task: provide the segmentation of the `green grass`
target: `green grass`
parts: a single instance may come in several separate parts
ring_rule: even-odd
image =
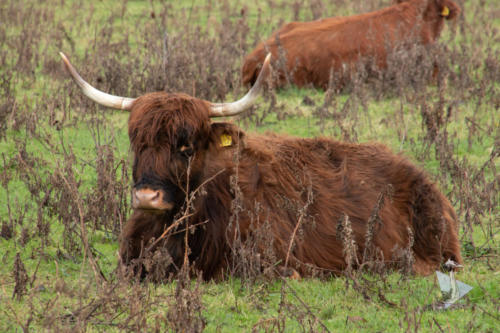
[[[73,253],[63,245],[65,228],[58,216],[39,203],[48,188],[31,194],[25,178],[44,185],[57,169],[67,166],[67,152],[72,151],[77,159],[71,166],[81,196],[94,195],[97,187],[96,144],[92,131],[96,122],[100,124],[100,144],[109,144],[113,149],[115,166],[122,160],[131,165],[127,133],[127,113],[96,108],[100,116],[68,99],[80,98],[64,72],[46,73],[43,59],[60,63],[58,52],[63,49],[73,59],[83,59],[94,79],[105,71],[97,54],[96,46],[104,37],[96,35],[106,27],[112,27],[109,47],[120,43],[127,34],[130,51],[104,50],[110,54],[146,54],[143,31],[153,31],[160,23],[151,19],[152,10],[158,17],[162,7],[161,2],[130,1],[123,7],[103,1],[66,1],[64,6],[54,0],[41,3],[26,2],[16,10],[19,19],[11,18],[3,31],[10,44],[0,44],[0,50],[6,59],[0,75],[13,74],[10,90],[16,101],[18,115],[38,118],[15,127],[16,117],[7,114],[5,138],[0,139],[0,226],[14,222],[13,238],[0,238],[0,331],[20,331],[25,323],[33,331],[51,329],[51,323],[65,328],[92,331],[119,331],[125,329],[114,325],[134,314],[138,318],[145,317],[144,327],[153,328],[156,319],[164,325],[168,311],[178,305],[173,298],[177,283],[158,285],[120,284],[112,295],[116,304],[110,301],[108,311],[104,305],[97,309],[98,315],[87,323],[62,322],[62,318],[85,305],[98,303],[117,279],[116,272],[118,237],[110,230],[92,228],[92,221],[86,221],[89,241],[99,266],[109,280],[107,284],[96,281],[91,267],[81,251]],[[479,210],[472,205],[483,200],[468,188],[456,189],[458,179],[444,170],[432,144],[427,155],[422,153],[426,145],[419,105],[396,94],[377,99],[369,96],[365,105],[359,104],[343,119],[319,119],[314,113],[324,102],[325,92],[291,87],[276,92],[277,107],[258,125],[246,119],[232,120],[248,132],[274,132],[302,137],[326,136],[345,141],[347,133],[357,142],[383,142],[396,152],[401,152],[427,171],[452,198],[459,216],[465,266],[457,278],[475,287],[459,308],[447,311],[424,310],[425,306],[440,300],[440,294],[435,277],[403,276],[394,272],[384,280],[372,275],[363,275],[370,287],[367,300],[345,277],[321,279],[286,280],[286,284],[278,280],[259,280],[253,284],[231,276],[224,282],[203,282],[199,286],[207,332],[248,332],[253,328],[278,330],[278,323],[286,331],[300,331],[313,322],[315,330],[321,330],[318,319],[331,331],[397,332],[402,331],[495,331],[499,325],[498,310],[499,288],[498,227],[500,199],[496,185],[492,211],[483,211],[472,232],[467,231],[466,221]],[[448,142],[454,144],[453,158],[460,162],[467,160],[468,170],[479,171],[498,144],[500,121],[498,110],[498,82],[483,81],[484,67],[475,66],[478,83],[468,85],[474,91],[461,91],[449,86],[444,96],[448,102],[467,96],[454,110],[447,128]],[[272,8],[266,0],[233,2],[229,6],[234,10],[225,10],[223,4],[215,3],[209,12],[207,1],[183,1],[167,3],[167,31],[174,37],[180,36],[177,18],[187,19],[216,36],[221,20],[228,16],[233,24],[239,20],[239,7],[246,9],[251,30],[247,37],[251,44],[255,29],[262,39],[279,25],[280,20],[288,21],[294,17],[290,4],[280,1]],[[480,51],[489,48],[494,56],[499,46],[492,43],[499,34],[478,41],[471,38],[487,27],[500,28],[499,19],[487,20],[487,14],[472,17],[470,13],[482,13],[475,1],[466,1],[466,35],[458,34],[450,46],[464,46],[484,57]],[[19,47],[16,41],[24,38],[22,21],[28,16],[30,6],[52,16],[40,29],[40,43],[34,43],[32,52],[41,59],[32,61],[34,76],[16,66]],[[29,276],[27,294],[20,300],[14,299],[14,260],[18,252]],[[326,15],[354,13],[356,4],[348,2],[338,4],[326,4]],[[17,158],[24,141],[28,157],[39,159],[27,173],[23,173],[23,166]],[[339,112],[352,95],[344,92],[336,97],[328,111]],[[485,180],[492,182],[500,165],[498,157],[484,169]],[[46,244],[38,233],[38,212],[50,228]],[[438,88],[431,84],[424,89],[430,106],[438,100]],[[481,84],[492,84],[492,94],[484,96],[478,108]],[[469,143],[470,124],[466,119],[473,119],[480,127]],[[269,102],[261,98],[256,113],[259,117],[267,110]],[[241,96],[244,90],[235,86],[236,96],[229,89],[226,101]],[[299,13],[300,18],[311,19],[311,13],[306,5]],[[62,123],[62,131],[51,123],[51,114]],[[470,192],[466,202],[457,195],[459,191]],[[478,248],[468,249],[466,242],[471,238]],[[315,106],[303,104],[304,97],[313,99]],[[262,9],[260,26],[256,27],[258,8]],[[379,292],[395,305],[389,305],[379,298]],[[496,3],[487,0],[484,5],[490,10]],[[449,29],[445,29],[443,39],[450,39]],[[29,236],[26,242],[21,241],[23,232]],[[75,230],[79,230],[79,221],[73,220]],[[5,9],[12,4],[6,1],[0,8]],[[127,65],[129,57],[119,59]],[[44,140],[55,146],[50,149]]]

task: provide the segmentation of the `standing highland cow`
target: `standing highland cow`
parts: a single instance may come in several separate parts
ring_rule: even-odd
[[[121,235],[120,255],[123,263],[129,265],[156,249],[165,257],[164,274],[175,273],[187,260],[208,279],[222,278],[235,261],[233,249],[236,241],[253,239],[251,234],[264,227],[270,242],[254,247],[263,254],[272,247],[278,265],[293,269],[306,276],[313,267],[335,274],[347,268],[338,221],[350,221],[353,241],[357,244],[357,257],[361,260],[365,250],[368,221],[378,206],[379,226],[372,229],[370,242],[380,260],[392,266],[395,250],[411,247],[414,257],[413,269],[420,274],[429,274],[447,259],[462,262],[457,234],[456,216],[450,203],[424,173],[403,157],[394,154],[381,144],[352,144],[335,141],[327,138],[307,139],[272,134],[264,135],[248,134],[228,122],[211,122],[210,117],[233,116],[242,112],[252,104],[270,70],[270,55],[266,59],[254,86],[241,100],[231,103],[213,103],[183,94],[162,92],[150,93],[134,99],[109,95],[93,88],[79,76],[66,57],[61,54],[67,68],[86,96],[103,105],[130,111],[129,134],[131,148],[134,155],[132,202],[134,210]],[[380,204],[380,194],[392,189],[390,198]],[[143,273],[151,269],[145,264]]]
[[[335,80],[334,87],[339,89],[347,83],[360,64],[374,64],[379,71],[387,68],[387,58],[391,51],[416,45],[426,45],[435,42],[442,30],[444,21],[456,18],[461,9],[451,0],[398,0],[395,5],[369,13],[345,17],[337,17],[308,22],[296,22],[288,23],[272,34],[268,40],[259,44],[245,59],[242,68],[242,82],[246,85],[254,84],[267,53],[271,52],[274,59],[280,59],[280,52],[284,55],[285,63],[279,71],[275,86],[284,86],[288,81],[298,86],[305,86],[311,84],[318,88],[327,89],[331,77]]]

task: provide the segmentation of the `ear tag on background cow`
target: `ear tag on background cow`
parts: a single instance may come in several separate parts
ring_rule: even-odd
[[[223,147],[227,147],[232,145],[232,137],[230,135],[223,133],[225,134],[222,134],[220,138],[221,138],[221,146]]]
[[[449,15],[450,11],[448,7],[446,6],[444,6],[441,13],[442,16],[447,17]]]

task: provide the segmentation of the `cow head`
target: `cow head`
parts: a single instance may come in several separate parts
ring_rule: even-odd
[[[66,67],[77,84],[81,87],[84,94],[96,102],[105,106],[130,111],[129,126],[129,137],[134,157],[133,174],[132,207],[136,210],[154,214],[174,214],[183,205],[190,190],[196,189],[202,180],[203,163],[207,155],[234,143],[239,135],[235,127],[226,123],[211,123],[210,117],[232,116],[242,112],[252,105],[258,94],[265,78],[269,76],[270,66],[270,53],[254,86],[242,99],[232,103],[213,103],[180,93],[154,92],[134,99],[109,95],[94,88],[82,79],[65,56],[61,53]]]
[[[443,18],[448,20],[452,20],[456,18],[460,13],[460,7],[456,3],[451,0],[417,0],[415,1],[420,2],[425,5],[425,2],[427,2],[427,6],[424,13],[424,18],[427,20],[435,20],[438,18]],[[412,1],[416,0],[396,0],[396,3],[400,3]]]

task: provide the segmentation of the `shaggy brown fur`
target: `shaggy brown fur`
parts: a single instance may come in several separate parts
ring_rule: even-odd
[[[290,83],[300,86],[311,84],[325,90],[329,85],[330,73],[333,72],[336,88],[340,88],[348,82],[352,74],[361,63],[373,62],[378,69],[386,68],[387,55],[391,50],[409,47],[411,45],[424,45],[432,43],[439,37],[445,19],[450,20],[456,18],[461,9],[451,0],[400,0],[398,4],[373,12],[347,17],[337,17],[308,22],[296,22],[288,23],[272,34],[268,40],[258,45],[245,59],[242,68],[242,82],[246,85],[253,85],[267,53],[271,51],[273,59],[280,59],[280,47],[284,51],[286,59],[286,75],[283,68],[276,67],[279,71],[276,86],[286,85],[288,76]],[[445,6],[449,9],[449,14],[444,17],[442,13]]]
[[[272,246],[278,260],[283,264],[287,256],[291,237],[298,221],[301,209],[306,208],[300,233],[296,238],[290,254],[289,265],[304,275],[308,274],[307,264],[336,274],[345,268],[342,240],[338,236],[338,221],[346,214],[350,219],[360,259],[363,253],[367,223],[380,195],[391,184],[394,191],[391,200],[387,199],[379,212],[382,225],[373,236],[373,244],[383,256],[382,260],[390,265],[396,248],[406,248],[409,242],[408,227],[415,238],[412,249],[415,257],[414,270],[420,274],[428,274],[449,258],[461,262],[455,214],[451,205],[424,173],[404,158],[394,154],[381,144],[351,144],[334,141],[326,138],[306,139],[274,135],[246,135],[235,126],[227,123],[211,123],[208,117],[208,103],[191,97],[177,94],[156,93],[143,96],[136,101],[129,120],[129,131],[132,148],[135,155],[134,176],[135,186],[158,188],[166,193],[164,197],[175,203],[174,210],[157,213],[138,210],[132,215],[123,231],[120,252],[123,261],[127,264],[140,257],[143,248],[159,237],[185,210],[186,192],[191,193],[202,184],[204,189],[193,199],[189,218],[185,219],[180,230],[189,225],[203,225],[188,234],[189,259],[206,279],[221,277],[230,265],[236,225],[229,222],[235,221],[243,239],[247,239],[255,229],[267,223],[273,238]],[[170,273],[182,265],[185,250],[184,231],[167,237],[161,242],[172,258]],[[237,191],[231,184],[235,176],[241,193],[239,214],[231,210]],[[232,145],[225,147],[221,146],[221,135],[231,135]],[[230,219],[234,213],[238,219]]]

